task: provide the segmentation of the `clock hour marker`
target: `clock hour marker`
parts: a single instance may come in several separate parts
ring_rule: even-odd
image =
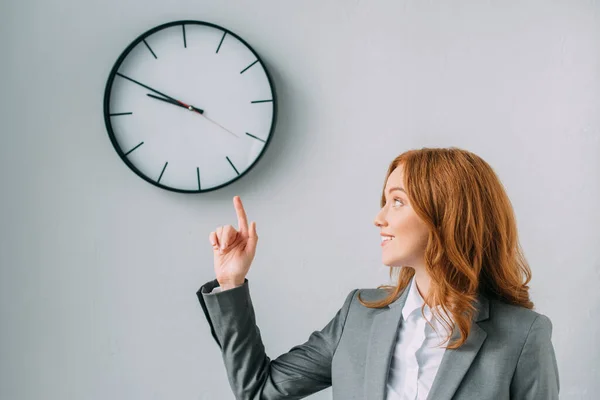
[[[265,100],[251,101],[251,103],[258,103],[273,102],[273,100],[271,99],[269,100]]]
[[[143,41],[146,46],[150,52],[151,52],[155,59],[157,59],[157,57],[148,44],[144,38]]]
[[[224,32],[218,47],[216,51],[216,53],[218,53],[222,43],[223,43],[223,41],[227,33],[228,32]]]
[[[132,152],[145,143],[143,142],[140,143],[132,149],[126,153],[125,152],[125,156],[129,155]]]
[[[248,69],[254,65],[259,61],[257,60],[255,61],[239,73],[241,74],[243,73]]]
[[[185,25],[183,23],[182,25],[183,37],[184,43],[184,47],[187,48],[186,39]]]
[[[159,183],[167,166],[168,165],[168,161],[167,161],[164,166],[158,179],[157,183]]]
[[[254,138],[263,142],[264,144],[265,142],[265,140],[259,138],[247,132],[246,133],[246,134]]]
[[[115,116],[128,115],[132,115],[132,112],[125,112],[121,113],[114,113],[108,114],[111,116]]]
[[[238,171],[233,164],[229,158],[229,157],[226,156],[226,158],[230,164],[237,174],[238,175],[240,175]]]
[[[200,177],[199,171],[199,167],[197,167],[197,177],[198,185],[198,189],[201,190]]]

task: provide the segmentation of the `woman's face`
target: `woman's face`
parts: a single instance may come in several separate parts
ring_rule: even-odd
[[[382,242],[382,260],[385,265],[392,267],[407,266],[424,270],[425,263],[424,254],[428,236],[428,228],[412,209],[410,201],[404,187],[403,168],[401,164],[389,175],[385,189],[386,203],[377,215],[374,222],[380,229],[383,238],[385,234],[394,236],[390,241]]]

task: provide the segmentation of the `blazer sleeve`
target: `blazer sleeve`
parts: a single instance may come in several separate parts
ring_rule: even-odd
[[[511,384],[510,391],[510,398],[522,400],[559,400],[559,375],[557,363],[553,346],[551,340],[552,328],[552,324],[550,320],[547,316],[540,314],[536,318],[532,324],[530,330],[523,346]]]
[[[319,331],[314,331],[305,343],[293,347],[287,352],[272,360],[266,355],[259,328],[256,324],[254,311],[249,292],[249,284],[246,278],[243,285],[223,291],[211,293],[214,287],[218,286],[216,279],[205,284],[198,290],[197,295],[211,329],[211,333],[221,350],[230,385],[237,400],[256,400],[299,399],[331,386],[331,371],[332,359],[342,334],[351,302],[358,288],[348,294],[343,305],[325,327]]]

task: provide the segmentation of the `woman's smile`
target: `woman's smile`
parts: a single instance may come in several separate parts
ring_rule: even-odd
[[[383,247],[394,239],[393,237],[389,237],[384,240],[382,237],[381,246]]]

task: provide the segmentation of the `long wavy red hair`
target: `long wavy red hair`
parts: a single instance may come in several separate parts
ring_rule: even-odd
[[[439,305],[445,315],[451,311],[453,322],[432,308],[432,316],[452,332],[456,326],[461,336],[445,348],[454,349],[460,347],[466,340],[470,331],[472,319],[476,311],[475,302],[479,294],[508,303],[532,309],[533,304],[529,297],[529,283],[531,279],[531,271],[519,243],[515,214],[504,187],[490,165],[480,157],[468,151],[454,147],[446,148],[425,148],[407,151],[395,158],[389,166],[382,190],[381,207],[385,205],[384,189],[389,176],[398,165],[402,164],[404,171],[404,184],[413,210],[430,228],[425,254],[426,271],[431,278],[430,289],[426,300],[428,304]],[[360,303],[369,308],[381,308],[395,301],[409,284],[415,273],[414,268],[390,267],[390,277],[393,281],[396,274],[396,286],[382,285],[378,287],[388,291],[389,295],[380,301],[366,302],[359,296]],[[451,338],[451,332],[443,343],[448,343]]]

